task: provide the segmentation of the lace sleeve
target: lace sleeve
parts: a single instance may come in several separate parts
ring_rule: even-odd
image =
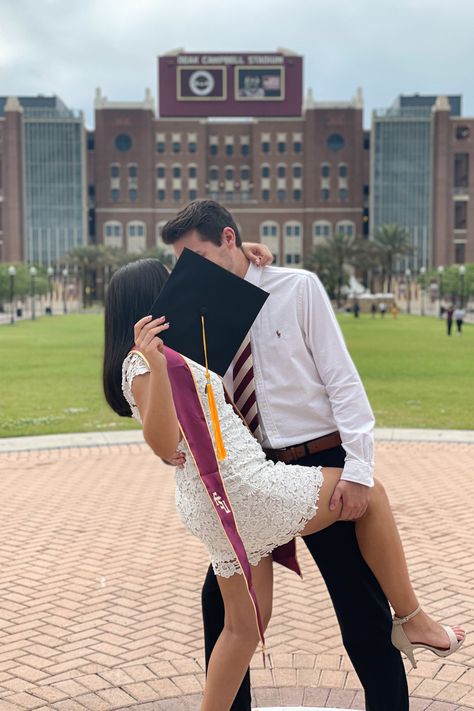
[[[141,423],[141,419],[139,411],[134,399],[132,391],[132,383],[135,376],[150,372],[149,368],[143,359],[136,353],[131,353],[124,359],[122,367],[122,389],[124,396],[129,404],[132,412],[132,416]]]

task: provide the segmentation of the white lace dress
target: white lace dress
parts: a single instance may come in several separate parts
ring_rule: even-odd
[[[227,454],[226,459],[220,463],[220,469],[243,543],[250,563],[255,565],[276,547],[287,542],[296,536],[316,513],[319,493],[323,478],[320,468],[271,462],[267,460],[259,444],[225,399],[222,383],[218,375],[210,374],[214,391],[223,438]],[[201,540],[208,550],[214,571],[218,576],[229,577],[242,571],[227,539],[186,444],[183,439],[177,448],[186,454],[186,463],[183,469],[176,469],[176,507],[186,528]],[[148,367],[138,354],[130,354],[124,359],[122,373],[122,390],[131,408],[133,417],[142,422],[131,391],[131,384],[136,375],[148,372]],[[194,376],[201,395],[206,384],[204,367],[186,358]],[[206,397],[200,396],[209,425],[210,417]]]

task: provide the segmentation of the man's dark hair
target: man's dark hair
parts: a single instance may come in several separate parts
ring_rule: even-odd
[[[162,231],[162,239],[165,244],[175,244],[182,236],[191,231],[196,230],[199,234],[203,241],[210,241],[219,247],[222,243],[222,232],[226,227],[230,227],[234,230],[236,237],[236,244],[239,248],[242,243],[238,228],[230,212],[217,202],[210,200],[195,200],[178,212],[177,216],[165,224]]]

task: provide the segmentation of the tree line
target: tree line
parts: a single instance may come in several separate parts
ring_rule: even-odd
[[[337,234],[332,237],[324,237],[322,242],[304,262],[304,267],[318,274],[330,297],[340,305],[344,288],[348,286],[351,271],[355,271],[359,278],[373,294],[377,291],[391,293],[393,278],[406,272],[400,265],[415,254],[416,250],[412,245],[410,233],[396,224],[388,224],[381,227],[376,233],[373,239],[364,239],[360,237]],[[465,299],[474,295],[474,264],[468,264],[462,285],[460,281],[458,265],[452,265],[444,269],[441,277],[436,269],[428,269],[425,274],[412,274],[411,279],[416,281],[423,287],[428,288],[429,284],[435,282],[440,284],[444,296],[454,299],[456,295],[460,296],[461,287]]]
[[[415,253],[409,232],[395,224],[381,226],[372,240],[341,234],[324,238],[304,262],[304,267],[318,274],[329,295],[338,305],[342,303],[344,288],[348,286],[351,272],[355,273],[371,292],[391,292],[394,275],[400,274],[400,264]],[[158,258],[172,268],[172,258],[157,247],[139,254],[131,254],[122,249],[101,245],[88,245],[74,249],[65,258],[70,278],[77,277],[82,289],[82,301],[84,306],[96,299],[102,300],[109,280],[114,271],[124,264],[145,257]],[[14,287],[16,300],[31,296],[32,284],[28,265],[17,263]],[[443,295],[452,296],[459,293],[459,269],[455,264],[444,270],[442,277]],[[47,294],[53,283],[45,268],[38,267],[34,285],[35,293],[41,295]],[[9,278],[7,264],[0,264],[0,306],[9,301],[11,282]],[[474,264],[466,265],[466,273],[462,284],[464,299],[474,295]],[[426,287],[432,282],[441,280],[435,268],[422,276],[413,274],[412,278]],[[54,275],[54,279],[62,279],[61,272]]]

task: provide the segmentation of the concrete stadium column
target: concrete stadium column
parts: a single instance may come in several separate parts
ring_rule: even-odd
[[[3,261],[10,262],[19,262],[25,259],[24,249],[23,192],[24,181],[23,170],[23,148],[22,109],[17,97],[8,97],[5,107],[4,152],[5,173],[4,196],[4,216]]]
[[[453,223],[452,208],[452,174],[453,170],[452,161],[452,153],[450,145],[450,107],[447,97],[439,96],[433,108],[433,146],[432,199],[432,266],[451,264],[453,260],[452,249],[452,227]]]

